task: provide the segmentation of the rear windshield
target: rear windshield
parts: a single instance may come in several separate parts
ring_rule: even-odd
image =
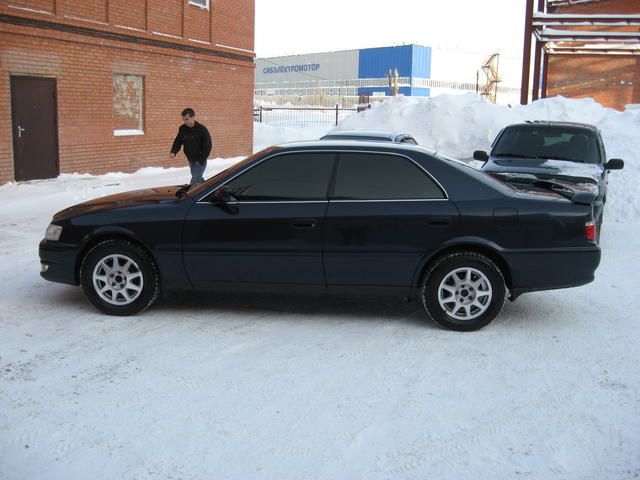
[[[586,128],[568,126],[528,125],[507,127],[498,139],[492,151],[492,157],[514,157],[563,160],[585,163],[601,163],[600,150],[595,132]]]

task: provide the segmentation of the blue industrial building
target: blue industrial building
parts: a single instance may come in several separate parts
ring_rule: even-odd
[[[397,69],[401,94],[407,96],[430,96],[430,90],[427,85],[431,76],[432,48],[413,44],[407,45],[288,56],[284,57],[260,58],[256,60],[256,91],[263,95],[309,95],[321,93],[331,95],[390,95],[388,73]]]

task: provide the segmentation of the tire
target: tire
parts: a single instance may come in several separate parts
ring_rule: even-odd
[[[85,295],[92,305],[102,312],[109,315],[124,316],[135,315],[141,313],[152,305],[156,300],[160,291],[160,281],[159,274],[156,264],[147,252],[139,246],[129,241],[117,239],[103,241],[92,248],[83,259],[80,270],[80,282]]]
[[[457,331],[475,331],[488,325],[502,310],[506,295],[506,287],[502,273],[495,263],[485,256],[474,252],[457,252],[445,256],[436,261],[427,273],[422,290],[422,300],[427,313],[435,323],[446,329]]]

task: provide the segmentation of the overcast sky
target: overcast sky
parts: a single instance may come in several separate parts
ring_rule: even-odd
[[[258,57],[262,57],[415,43],[433,47],[482,53],[497,51],[508,57],[516,58],[521,56],[524,22],[525,0],[321,0],[256,0],[256,52]]]

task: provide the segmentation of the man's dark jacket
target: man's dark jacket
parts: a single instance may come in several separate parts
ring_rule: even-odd
[[[177,154],[184,145],[184,152],[189,161],[194,162],[203,163],[207,160],[212,149],[212,141],[208,129],[202,124],[195,122],[194,126],[190,128],[186,125],[180,126],[178,133],[173,143],[171,153]]]

